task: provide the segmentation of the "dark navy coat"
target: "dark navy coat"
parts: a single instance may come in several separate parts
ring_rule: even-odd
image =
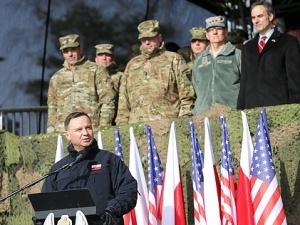
[[[283,34],[276,30],[273,33],[267,42],[261,54],[258,52],[258,35],[253,39],[249,41],[242,47],[240,92],[239,93],[237,107],[239,109],[246,109],[267,106],[271,106],[294,103],[300,103],[300,58],[299,45],[296,38],[289,35]]]
[[[84,188],[88,188],[96,205],[97,214],[100,215],[104,212],[105,208],[110,206],[115,208],[119,213],[120,218],[118,224],[123,224],[123,220],[122,216],[135,207],[137,199],[137,182],[132,176],[128,168],[122,160],[118,156],[111,152],[98,149],[98,145],[95,139],[91,147],[87,149],[88,153],[87,157],[82,161],[67,169],[63,170],[48,177],[45,181],[41,192],[49,192]],[[74,150],[72,145],[68,146],[69,155],[56,163],[52,166],[51,171],[52,172],[65,165],[73,162],[79,152]]]

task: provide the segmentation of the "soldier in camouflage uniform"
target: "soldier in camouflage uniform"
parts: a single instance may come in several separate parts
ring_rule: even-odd
[[[114,116],[115,106],[115,99],[116,95],[112,85],[110,77],[106,69],[86,59],[82,54],[82,49],[79,42],[79,35],[73,34],[59,38],[61,51],[65,60],[62,68],[51,77],[48,92],[48,117],[47,132],[64,132],[64,120],[72,111],[84,111],[90,116],[94,127],[111,125]]]
[[[190,29],[191,38],[190,41],[191,41],[190,46],[187,46],[179,49],[178,52],[181,56],[182,55],[186,62],[187,62],[190,69],[191,70],[192,70],[194,61],[199,54],[204,51],[209,43],[209,42],[206,37],[206,29],[202,27],[194,27]]]
[[[99,44],[95,46],[96,50],[95,62],[99,65],[103,66],[107,69],[112,81],[114,89],[116,91],[116,104],[118,100],[119,88],[121,80],[121,77],[123,73],[118,68],[116,63],[114,59],[114,46],[111,44]],[[115,115],[112,124],[115,125],[115,120],[117,112],[117,103],[115,109]]]
[[[159,28],[159,22],[155,20],[148,20],[139,24],[138,29],[141,42],[141,54],[135,57],[129,61],[124,72],[120,88],[118,112],[116,121],[117,125],[130,123],[143,122],[168,118],[174,118],[184,116],[190,116],[194,104],[195,96],[194,90],[190,78],[190,72],[186,63],[180,55],[174,52],[166,51]]]
[[[114,59],[114,46],[110,44],[99,44],[95,46],[96,50],[96,54],[95,61],[97,64],[102,66],[106,68],[109,73],[110,76],[113,83],[114,88],[118,95],[121,77],[123,73],[119,70],[116,63]]]
[[[235,31],[230,31],[232,32],[228,32],[228,37],[227,35],[226,41],[231,43],[232,44],[237,48],[241,50],[243,43],[243,39],[240,33],[239,33]]]
[[[128,61],[138,55],[140,55],[140,48],[141,44],[139,43],[135,43],[131,45],[131,53],[129,57],[129,60]]]

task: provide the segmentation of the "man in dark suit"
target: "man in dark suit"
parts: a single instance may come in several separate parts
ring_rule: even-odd
[[[239,93],[237,107],[239,109],[245,109],[257,107],[270,106],[294,103],[300,103],[300,58],[299,45],[296,38],[280,33],[275,27],[276,23],[275,18],[275,12],[271,4],[267,2],[255,2],[251,7],[251,16],[252,22],[258,33],[255,38],[247,42],[242,48],[240,92]],[[265,43],[261,43],[261,39],[265,39]]]

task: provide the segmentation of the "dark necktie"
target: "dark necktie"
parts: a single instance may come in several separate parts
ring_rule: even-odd
[[[259,40],[258,48],[260,53],[261,53],[266,43],[265,42],[265,41],[267,37],[266,36],[262,36],[260,42]]]

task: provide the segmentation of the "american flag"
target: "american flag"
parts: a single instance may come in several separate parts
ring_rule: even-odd
[[[252,200],[254,211],[254,216],[255,224],[259,225],[263,224],[270,225],[268,224],[276,225],[287,224],[285,213],[277,180],[275,171],[275,167],[273,162],[270,141],[268,130],[267,119],[265,110],[264,108],[261,112],[259,121],[256,133],[256,135],[250,173],[251,175],[250,181],[251,185],[251,192]]]
[[[221,149],[222,153],[221,160],[221,205],[222,225],[237,225],[236,212],[236,190],[237,188],[235,178],[234,169],[232,163],[232,157],[230,149],[230,145],[228,133],[227,129],[226,118],[221,114],[220,119],[222,130],[222,143]]]
[[[122,151],[122,147],[121,142],[119,129],[117,128],[115,131],[115,154],[119,156],[122,160],[122,161],[124,160]]]
[[[201,150],[200,145],[197,138],[194,125],[192,121],[193,120],[189,120],[190,133],[192,150],[192,167],[193,187],[194,209],[194,224],[197,225],[206,225],[205,211],[204,207],[203,192],[203,171],[202,173],[203,163],[204,158]]]
[[[149,203],[149,219],[148,224],[151,225],[157,225],[161,224],[161,222],[158,218],[159,203],[160,201],[163,178],[164,174],[163,167],[160,160],[156,147],[153,135],[152,134],[151,127],[148,125],[146,125],[146,130],[148,142],[148,169]]]

